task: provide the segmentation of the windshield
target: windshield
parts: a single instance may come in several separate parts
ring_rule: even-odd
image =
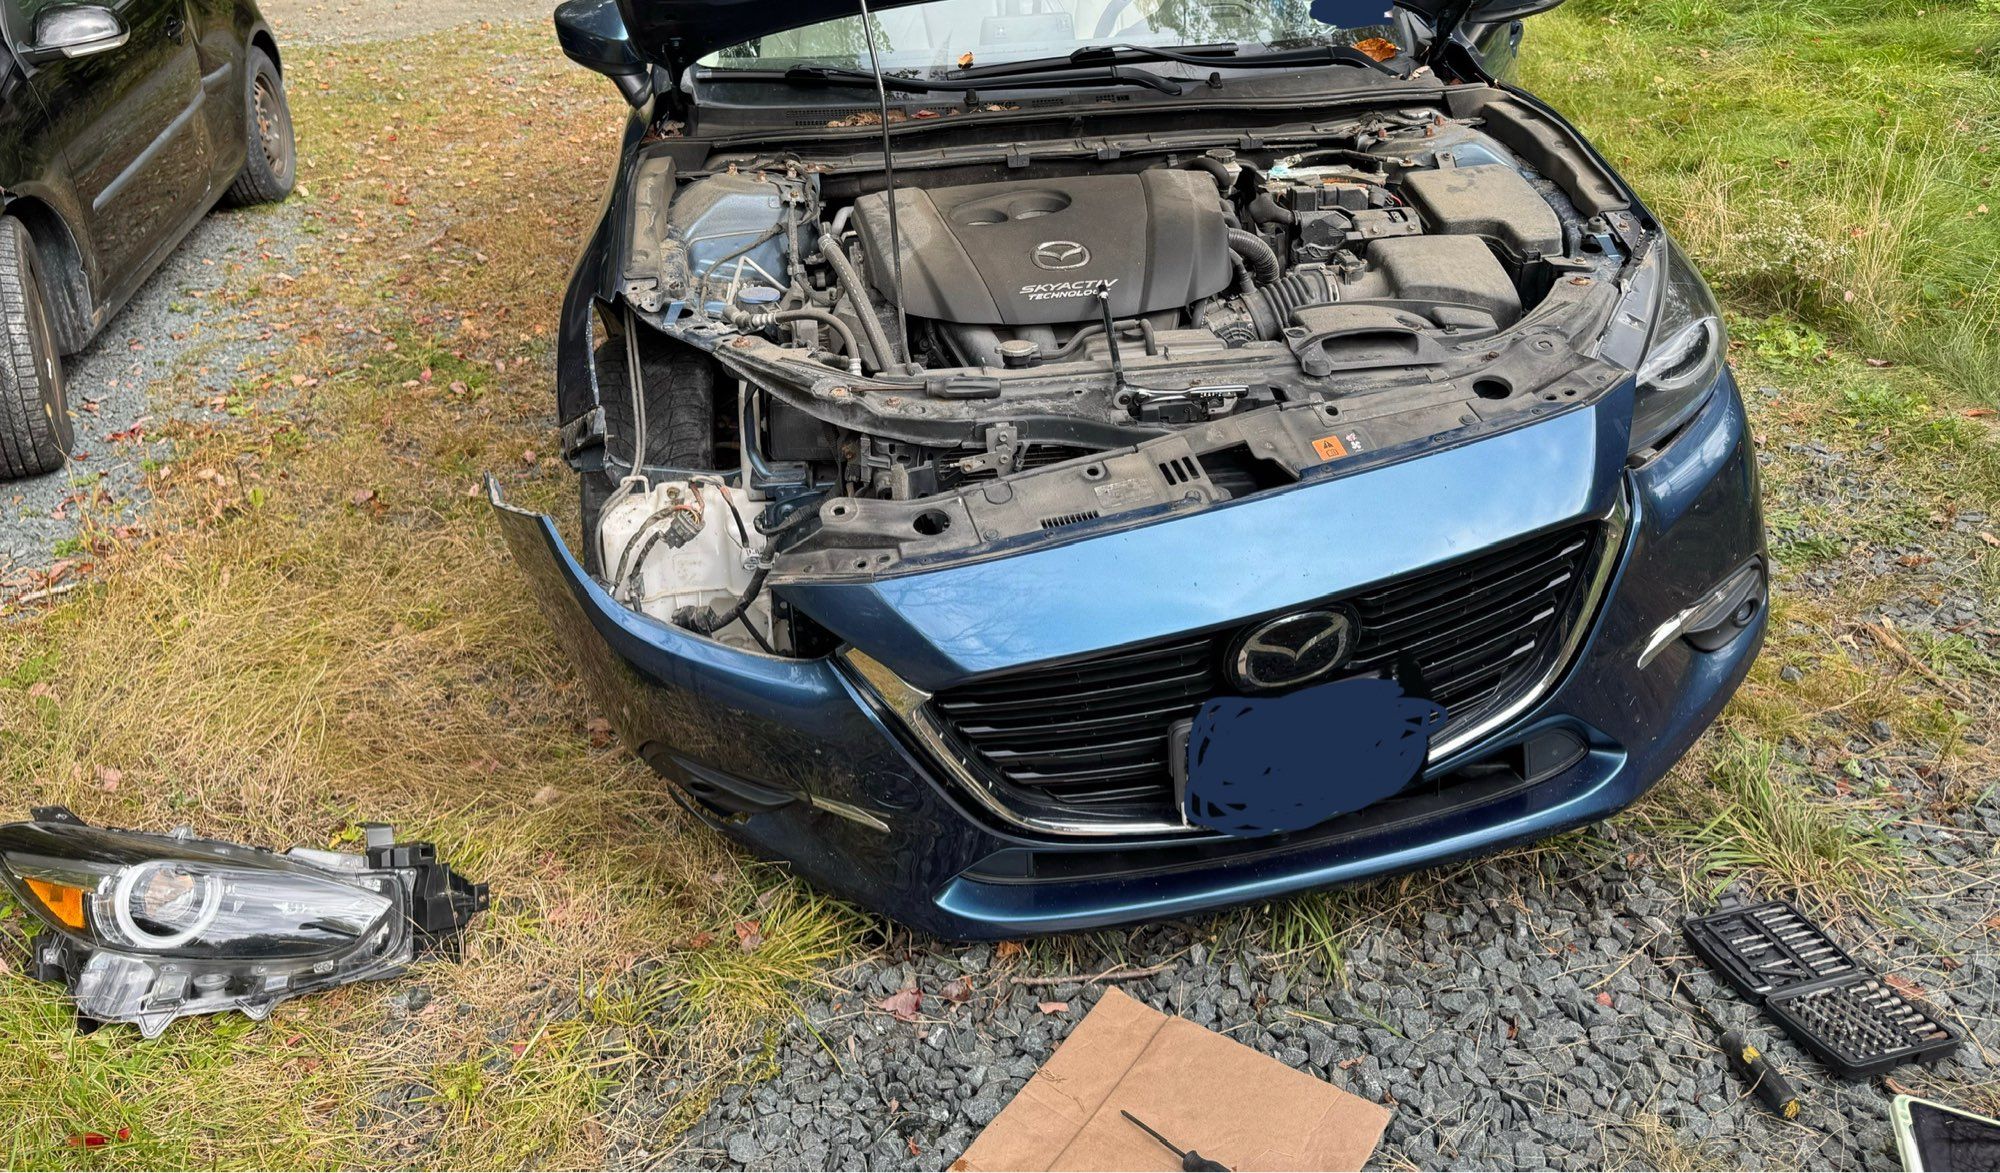
[[[1352,0],[935,0],[874,15],[873,21],[883,70],[909,75],[935,74],[968,67],[1067,55],[1082,47],[1121,44],[1159,47],[1222,44],[1264,45],[1279,49],[1352,44],[1369,37],[1394,37],[1387,23],[1361,23],[1386,16],[1389,0],[1371,3]],[[747,41],[706,57],[700,64],[714,68],[786,69],[799,64],[866,68],[867,49],[860,17],[845,17]]]

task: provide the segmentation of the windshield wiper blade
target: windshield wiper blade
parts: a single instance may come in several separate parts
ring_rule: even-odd
[[[1118,65],[1083,69],[1069,68],[1030,71],[1005,75],[1006,88],[1058,88],[1136,85],[1176,97],[1186,92],[1185,84],[1141,69]],[[729,80],[780,80],[790,83],[875,86],[874,74],[842,67],[798,65],[779,73],[768,71],[728,71]],[[970,93],[991,87],[982,79],[911,78],[885,74],[881,82],[886,90],[907,93]]]
[[[1349,46],[1314,46],[1310,48],[1243,55],[1235,44],[1165,47],[1120,44],[1081,47],[1065,57],[1001,63],[958,71],[953,78],[1005,77],[1016,72],[1030,72],[1053,68],[1121,62],[1154,60],[1201,66],[1220,66],[1235,69],[1294,68],[1338,64],[1363,67],[1400,77],[1400,72]]]

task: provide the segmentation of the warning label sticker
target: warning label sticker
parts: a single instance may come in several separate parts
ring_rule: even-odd
[[[1329,461],[1349,455],[1350,449],[1339,435],[1329,435],[1314,440],[1311,445],[1322,461]]]

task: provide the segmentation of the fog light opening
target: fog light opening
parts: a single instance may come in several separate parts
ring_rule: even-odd
[[[1713,652],[1727,646],[1754,623],[1765,605],[1767,585],[1762,559],[1754,559],[1740,568],[1695,604],[1679,613],[1656,630],[1638,659],[1638,667],[1645,668],[1676,640],[1684,640],[1698,651]]]

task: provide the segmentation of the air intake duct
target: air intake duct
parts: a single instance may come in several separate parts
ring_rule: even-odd
[[[1294,313],[1303,308],[1338,301],[1337,291],[1328,271],[1322,268],[1302,268],[1244,294],[1242,300],[1257,338],[1266,341],[1278,339]]]

